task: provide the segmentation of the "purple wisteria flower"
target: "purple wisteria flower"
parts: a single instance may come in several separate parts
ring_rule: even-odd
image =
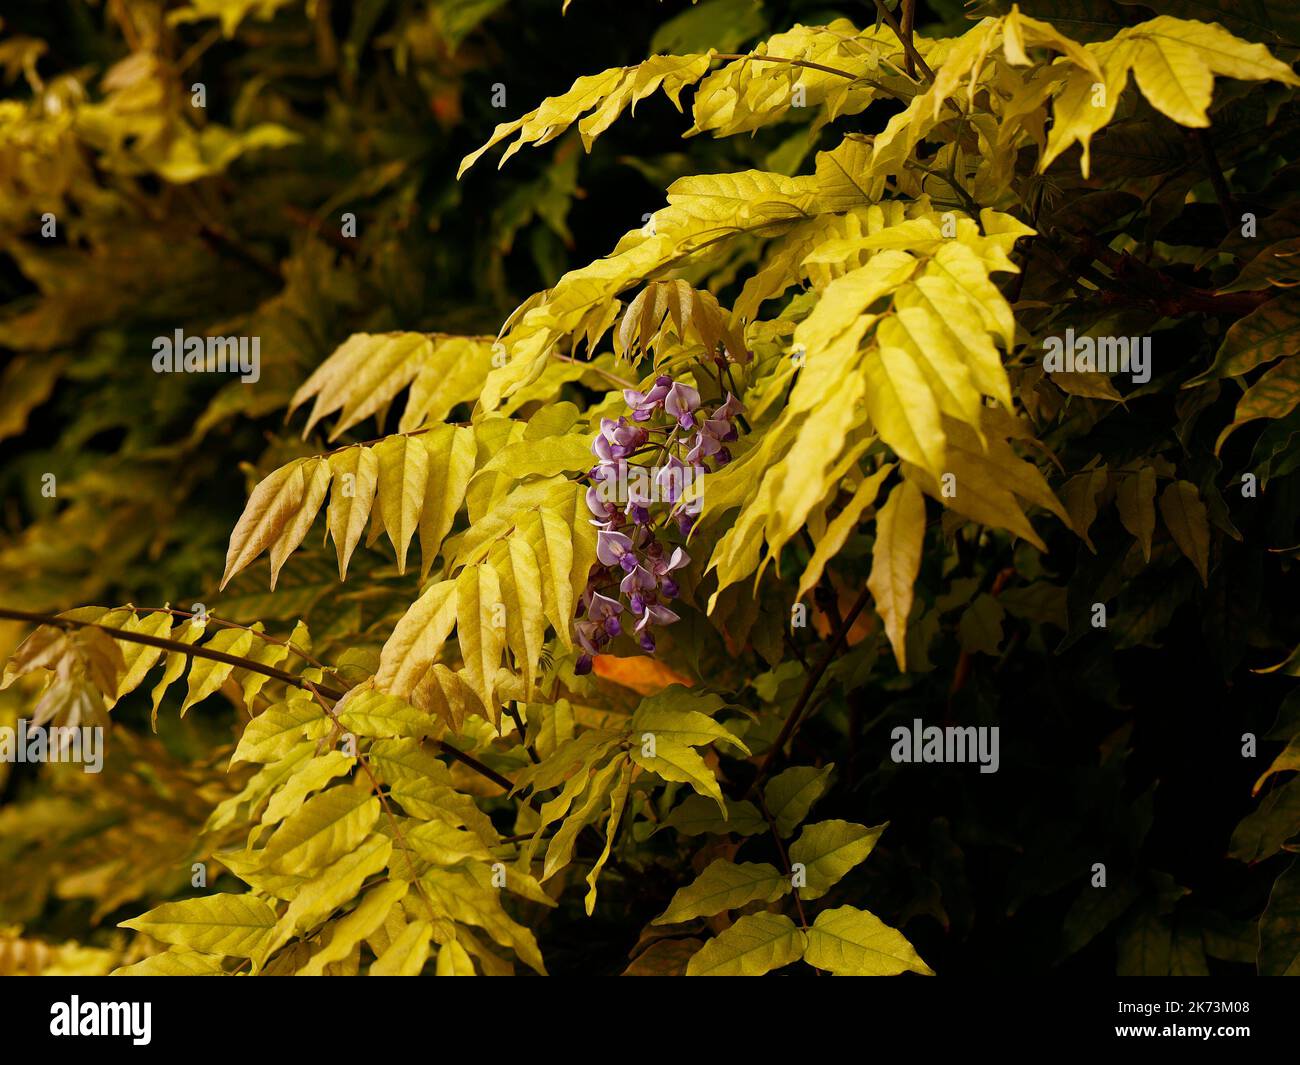
[[[624,397],[632,412],[633,419],[638,422],[649,421],[657,410],[661,407],[673,383],[669,376],[658,376],[652,388],[645,392],[629,389],[624,389]]]
[[[591,450],[598,460],[589,472],[586,503],[597,529],[597,561],[590,573],[575,628],[582,651],[574,671],[580,675],[591,672],[594,657],[622,634],[634,635],[645,653],[656,652],[655,628],[669,626],[680,619],[669,605],[682,591],[674,574],[689,565],[690,557],[681,545],[667,545],[658,537],[674,524],[681,535],[688,536],[700,513],[700,493],[689,491],[698,477],[731,461],[726,444],[738,438],[734,422],[742,408],[731,393],[713,412],[702,411],[698,389],[661,374],[648,390],[624,389],[631,417],[604,418]],[[634,617],[630,633],[623,619],[624,612]]]

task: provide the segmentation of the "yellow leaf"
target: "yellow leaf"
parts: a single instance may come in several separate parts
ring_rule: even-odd
[[[938,477],[944,472],[945,442],[938,405],[922,371],[909,353],[900,347],[880,347],[869,352],[863,363],[866,386],[865,401],[873,425],[880,436],[900,457],[921,467]]]
[[[807,943],[805,935],[787,916],[762,912],[742,917],[692,956],[687,967],[687,976],[760,976],[790,964],[803,956]]]
[[[934,974],[902,934],[869,913],[850,906],[822,911],[807,934],[807,949],[803,957],[811,966],[840,975],[869,976],[895,975],[908,970],[929,976]]]
[[[231,536],[221,588],[237,573],[248,565],[277,540],[306,503],[308,488],[306,472],[307,459],[297,459],[272,473],[255,487]]]
[[[871,828],[841,820],[830,820],[806,826],[797,841],[789,847],[789,856],[791,863],[801,863],[805,866],[806,886],[799,889],[799,896],[806,900],[820,898],[851,869],[867,858],[884,830],[885,825]]]
[[[376,687],[408,699],[422,677],[437,656],[456,622],[457,602],[457,580],[445,580],[432,585],[410,607],[398,622],[381,651],[379,669],[375,675]]]
[[[913,600],[913,584],[919,572],[925,528],[925,508],[923,496],[910,481],[904,480],[894,488],[878,514],[871,572],[867,582],[894,652],[900,671],[906,671],[906,627]]]
[[[139,917],[121,922],[120,927],[130,928],[159,941],[213,954],[240,957],[253,957],[265,942],[276,923],[276,914],[267,902],[250,895],[216,893],[194,899],[164,904]]]
[[[523,671],[525,686],[525,700],[532,698],[537,668],[545,637],[546,620],[541,599],[542,579],[536,555],[528,542],[519,536],[512,536],[493,551],[491,562],[499,578],[501,599],[505,612],[506,638],[517,668]]]
[[[890,462],[861,480],[850,499],[836,517],[827,525],[825,533],[817,540],[814,552],[801,578],[795,599],[800,601],[819,581],[826,565],[841,549],[848,538],[854,531],[864,511],[875,502],[881,484],[896,467]]]
[[[396,551],[399,574],[404,572],[408,547],[419,523],[429,479],[429,457],[423,441],[419,436],[395,435],[384,440],[374,448],[378,464],[378,494],[379,510],[385,530]]]
[[[768,863],[735,863],[726,859],[717,859],[707,866],[694,882],[676,892],[664,913],[650,923],[657,925],[685,923],[699,917],[709,917],[727,910],[739,909],[755,901],[770,903],[791,891],[790,879]]]
[[[439,976],[457,976],[466,977],[476,975],[472,961],[468,954],[457,940],[453,939],[439,947],[436,964],[435,973]]]
[[[588,916],[592,916],[597,898],[597,882],[600,872],[609,856],[621,821],[631,785],[633,772],[630,766],[626,764],[610,796],[610,811],[605,828],[605,841],[601,852],[585,879],[589,889],[584,900],[585,910]]]
[[[457,580],[457,635],[468,683],[480,699],[494,726],[500,718],[500,707],[494,696],[496,674],[501,662],[506,640],[506,611],[496,570],[489,563],[465,567]]]
[[[220,688],[235,667],[229,664],[204,658],[196,658],[191,667],[188,679],[188,692],[180,710],[180,716],[184,716],[189,707],[203,700]],[[221,629],[204,646],[209,650],[222,652],[242,657],[246,655],[253,643],[254,633],[247,629]]]
[[[1206,509],[1195,486],[1185,480],[1176,480],[1166,487],[1159,500],[1159,507],[1162,519],[1182,553],[1193,563],[1204,585],[1208,583],[1209,531]]]
[[[270,555],[270,588],[274,590],[279,572],[287,558],[301,543],[310,529],[326,495],[332,474],[331,466],[325,458],[316,457],[308,460],[302,468],[305,489],[302,502],[271,546]]]
[[[542,596],[543,608],[555,631],[567,648],[572,648],[571,623],[574,613],[575,598],[570,575],[574,562],[574,542],[570,527],[560,516],[550,509],[541,509],[521,517],[518,528],[533,550],[538,563],[542,581]]]
[[[1242,425],[1260,418],[1281,419],[1287,417],[1300,403],[1300,356],[1292,356],[1283,360],[1264,373],[1246,392],[1238,402],[1232,423],[1223,430],[1216,442],[1215,452],[1217,455],[1229,435]]]
[[[342,961],[350,955],[354,947],[378,928],[384,921],[392,908],[409,891],[409,883],[389,880],[369,890],[357,907],[334,925],[330,939],[296,974],[303,976],[321,976],[329,963]]]
[[[426,920],[417,920],[410,923],[396,936],[386,950],[375,959],[368,972],[372,976],[418,976],[429,957],[432,925]]]
[[[320,868],[355,849],[366,836],[381,814],[379,800],[360,788],[344,786],[332,788],[307,801],[300,811],[284,822],[272,836],[261,856],[262,867],[272,872],[300,875]]]
[[[429,458],[428,464],[429,478],[419,522],[422,577],[428,573],[463,501],[474,470],[476,448],[473,430],[464,427],[444,426],[426,435],[425,445]]]
[[[337,552],[340,580],[345,580],[349,561],[365,530],[377,489],[379,466],[375,452],[368,448],[357,445],[336,453],[329,458],[334,480],[328,511],[328,524]]]
[[[1137,473],[1120,475],[1116,498],[1117,506],[1122,525],[1136,538],[1142,549],[1145,560],[1150,561],[1152,538],[1155,526],[1155,507],[1156,475],[1153,466],[1143,466]]]

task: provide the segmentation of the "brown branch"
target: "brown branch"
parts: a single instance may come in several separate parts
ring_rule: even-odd
[[[786,849],[782,841],[776,824],[769,810],[763,797],[759,794],[758,799],[759,807],[769,827],[786,877],[792,880],[793,875]],[[797,890],[792,883],[792,891],[801,926],[806,931],[808,927],[807,917]]]
[[[358,747],[356,755],[357,764],[369,780],[373,794],[377,799],[407,860],[408,867],[412,875],[412,880],[432,920],[436,918],[436,912],[416,871],[414,851],[408,843],[379,780],[368,761]],[[305,685],[340,732],[346,732],[335,711],[335,707],[325,698],[317,687],[308,681]]]
[[[540,759],[534,749],[527,742],[525,726],[515,701],[511,701],[506,708],[507,713],[515,725],[519,733],[520,743],[524,748],[533,764],[540,764]]]
[[[756,793],[760,785],[768,776],[785,744],[789,740],[808,706],[822,677],[847,640],[849,630],[866,605],[870,595],[869,589],[864,587],[858,598],[833,634],[831,643],[823,657],[809,673],[795,705],[768,753],[748,791],[749,795]]]
[[[914,62],[921,72],[925,80],[931,82],[935,80],[933,71],[916,49],[912,41],[910,30],[905,34],[895,18],[881,0],[874,0],[876,8],[882,20],[888,25],[900,42],[909,61]]]
[[[327,698],[339,700],[347,693],[322,685],[318,685],[295,675],[249,659],[219,651],[141,633],[134,633],[90,622],[0,607],[0,617],[57,627],[93,628],[101,630],[114,639],[151,646],[192,657],[203,658],[228,664],[290,684],[302,690],[314,691]],[[507,792],[513,790],[515,784],[506,777],[444,740],[434,739],[433,743],[444,753],[493,782]]]
[[[278,285],[284,285],[284,279],[278,267],[267,261],[215,226],[203,222],[199,228],[198,235],[215,252],[242,262]]]
[[[860,76],[851,72],[809,61],[768,55],[715,53],[714,58],[731,61],[751,60],[781,63],[816,70],[855,81],[862,80]]]
[[[1212,140],[1207,130],[1202,128],[1189,131],[1189,135],[1195,140],[1201,152],[1227,228],[1231,230],[1234,226],[1234,207],[1231,193],[1214,149]]]
[[[908,45],[912,45],[915,16],[916,0],[902,0],[903,10],[903,16],[901,26],[902,33]],[[906,58],[906,71],[909,76],[915,76],[915,68],[912,56],[908,54]]]
[[[1186,285],[1151,267],[1130,254],[1116,251],[1088,232],[1061,232],[1073,242],[1089,261],[1098,261],[1111,271],[1112,277],[1107,277],[1088,266],[1085,274],[1102,289],[1097,295],[1105,306],[1150,305],[1164,317],[1180,317],[1192,314],[1223,314],[1238,316],[1249,314],[1277,294],[1268,290],[1231,293],[1219,293]]]
[[[154,647],[186,655],[220,662],[241,668],[306,689],[304,682],[294,674],[239,656],[148,634],[131,632],[91,622],[0,607],[0,617],[63,628],[94,628],[106,633],[115,639]],[[321,693],[332,699],[340,699],[347,693],[319,685]]]

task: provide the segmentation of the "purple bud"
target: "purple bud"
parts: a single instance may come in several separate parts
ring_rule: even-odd
[[[649,631],[645,631],[640,634],[638,641],[642,649],[648,653],[653,654],[656,649],[656,644],[653,636]]]
[[[591,673],[593,666],[593,659],[592,655],[584,653],[578,658],[574,668],[575,675],[583,676]]]

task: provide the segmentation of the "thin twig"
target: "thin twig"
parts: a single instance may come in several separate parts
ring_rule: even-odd
[[[888,25],[900,42],[908,59],[914,62],[921,72],[925,80],[931,82],[935,80],[934,73],[912,43],[910,32],[905,35],[897,21],[881,0],[873,0],[878,12],[883,21]]]
[[[1231,230],[1235,224],[1232,196],[1213,146],[1212,139],[1206,129],[1196,129],[1191,132],[1199,147],[1203,157],[1227,227]]]
[[[826,653],[809,674],[796,703],[749,788],[749,793],[756,793],[760,785],[768,776],[785,744],[789,740],[803,715],[821,679],[847,639],[849,630],[866,605],[870,595],[869,588],[864,588],[842,622],[836,629]]]
[[[511,701],[506,707],[506,711],[518,730],[521,744],[534,764],[540,764],[540,759],[534,749],[527,743],[525,726],[515,701]]]
[[[552,351],[550,356],[560,361],[581,366],[596,373],[621,388],[636,389],[636,384],[624,378],[618,376],[590,363]]]
[[[902,0],[903,10],[903,16],[901,26],[902,35],[908,45],[912,45],[915,14],[915,6],[916,0]],[[909,76],[915,76],[915,68],[912,56],[908,54],[906,58],[906,70]]]
[[[860,79],[860,75],[840,69],[809,61],[768,55],[715,53],[714,58],[731,61],[738,61],[749,60],[782,63],[816,70],[855,81]]]
[[[339,700],[347,693],[322,685],[314,685],[305,679],[253,660],[206,648],[141,633],[135,633],[90,622],[0,607],[0,617],[57,627],[96,628],[119,640],[156,647],[191,657],[203,658],[228,664],[284,682],[303,690],[311,690],[309,686],[327,698]],[[451,758],[460,762],[508,792],[513,790],[515,784],[506,777],[444,740],[434,739],[433,743]]]
[[[434,920],[437,914],[416,871],[413,849],[408,844],[381,784],[369,763],[358,747],[355,756],[358,765],[366,775],[371,785],[372,792],[378,800],[392,828],[395,838],[405,854],[415,887],[425,904],[430,916],[430,920]],[[336,715],[334,707],[311,682],[307,681],[305,685],[339,730],[348,733]]]

